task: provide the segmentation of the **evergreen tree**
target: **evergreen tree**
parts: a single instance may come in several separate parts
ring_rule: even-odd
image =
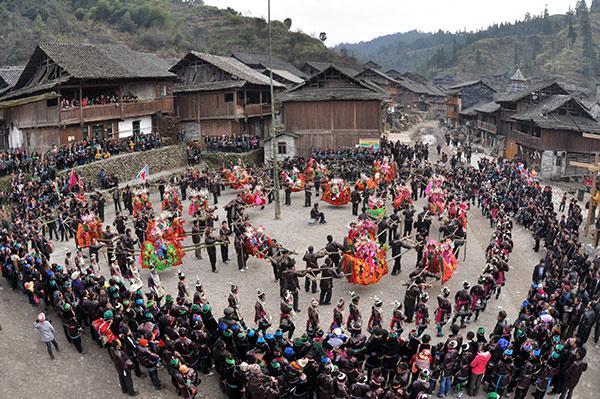
[[[575,43],[577,38],[577,34],[573,26],[573,25],[572,21],[569,21],[568,30],[568,34],[567,36],[569,40],[570,46],[571,47],[573,47]]]
[[[586,6],[580,10],[579,19],[581,32],[583,43],[583,54],[588,60],[592,60],[594,57],[594,51],[592,33],[590,20],[589,13]],[[585,5],[585,1],[581,2]]]
[[[518,42],[516,45],[515,43],[514,51],[513,64],[515,65],[519,65],[520,63],[520,54]]]
[[[477,47],[475,57],[475,61],[477,66],[481,66],[483,62],[480,51],[479,47],[478,49]]]
[[[591,6],[590,7],[590,11],[593,12],[600,12],[600,0],[592,0]]]

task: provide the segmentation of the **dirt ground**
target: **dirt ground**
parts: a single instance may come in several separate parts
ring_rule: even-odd
[[[95,347],[87,335],[83,338],[84,354],[80,355],[65,339],[57,316],[50,316],[57,328],[57,336],[61,351],[54,362],[50,360],[32,325],[39,310],[28,305],[25,297],[10,290],[2,278],[0,285],[0,323],[3,329],[0,333],[0,398],[113,398],[121,395],[116,372],[105,350]],[[219,274],[211,273],[208,260],[197,260],[188,252],[181,268],[188,277],[188,284],[191,291],[196,277],[201,280],[217,317],[226,305],[230,282],[240,286],[241,312],[249,326],[253,326],[254,307],[258,288],[267,292],[268,310],[277,326],[279,315],[279,284],[274,282],[270,265],[267,261],[251,258],[248,263],[249,269],[244,273],[239,272],[234,261],[227,264],[218,263]],[[304,193],[293,193],[291,207],[284,206],[282,220],[274,220],[272,206],[267,206],[264,210],[252,209],[248,212],[254,226],[264,226],[268,235],[279,240],[285,247],[298,253],[296,257],[299,270],[303,268],[302,255],[310,244],[318,249],[324,246],[328,233],[341,242],[346,232],[346,227],[354,218],[349,207],[336,208],[322,204],[328,223],[323,225],[308,225],[309,211],[304,206]],[[519,306],[529,287],[532,268],[543,255],[532,251],[533,242],[530,232],[516,224],[513,232],[515,248],[510,258],[510,270],[505,287],[498,301],[492,300],[478,322],[467,326],[470,331],[482,325],[489,333],[494,325],[497,312],[503,308],[509,313],[509,322],[515,319]],[[343,297],[349,302],[349,291],[356,291],[361,297],[363,317],[368,318],[375,296],[384,300],[384,323],[389,324],[395,300],[403,300],[405,287],[402,283],[414,268],[416,256],[413,250],[403,256],[403,272],[398,276],[386,275],[379,284],[364,287],[350,285],[344,280],[335,280],[332,303]],[[478,208],[473,207],[468,216],[468,239],[465,258],[461,253],[457,271],[448,285],[454,294],[464,280],[475,281],[483,268],[485,261],[484,252],[492,231]],[[574,398],[592,398],[600,387],[600,357],[599,346],[589,342],[588,359],[590,366],[574,394]],[[409,142],[417,137],[432,143],[432,155],[440,133],[434,123],[425,122],[405,133],[389,137]],[[148,379],[134,378],[134,383],[142,398],[175,398],[176,394],[165,371],[161,370],[160,377],[169,386],[161,391],[154,391]],[[218,387],[216,376],[203,377],[199,398],[224,398]],[[306,311],[312,297],[319,295],[301,292],[300,297],[301,312],[296,318],[297,332],[303,330],[306,322]],[[175,294],[177,281],[176,270],[167,270],[160,275],[168,291]],[[332,318],[332,306],[320,306],[321,326],[328,326]],[[65,247],[73,248],[74,243],[64,246],[59,243],[51,261],[60,263],[64,260]],[[441,289],[439,282],[435,282],[429,292],[432,299],[431,310],[435,307],[434,299]],[[228,188],[219,200],[219,206],[225,204],[236,195]],[[107,205],[106,220],[111,223],[115,214],[112,205]],[[157,192],[151,195],[155,209],[160,209]],[[432,227],[433,236],[437,235],[437,220]],[[434,337],[435,333],[431,326],[427,332]],[[142,270],[142,278],[146,282],[147,272]],[[219,209],[220,218],[224,218],[223,210]],[[236,255],[230,247],[230,258]],[[101,263],[102,269],[106,271],[106,263]],[[423,198],[416,205],[423,205]]]

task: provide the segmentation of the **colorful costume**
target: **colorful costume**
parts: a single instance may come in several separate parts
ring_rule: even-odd
[[[438,215],[438,216],[443,214],[445,207],[446,194],[443,188],[444,180],[443,176],[435,176],[430,179],[425,190],[425,192],[428,198],[429,206],[429,211],[433,214]]]
[[[385,201],[382,199],[373,195],[371,195],[368,200],[368,208],[366,212],[369,217],[373,219],[381,219],[385,216],[386,210],[385,205]]]
[[[393,202],[393,209],[400,209],[407,205],[412,204],[412,193],[410,188],[406,186],[396,186],[396,196]]]
[[[271,244],[271,239],[266,235],[264,231],[264,227],[260,227],[256,228],[247,224],[245,233],[243,234],[244,238],[244,244],[246,248],[247,254],[255,256],[260,259],[263,259],[268,256],[268,250]]]
[[[267,198],[265,193],[261,185],[255,185],[253,189],[251,185],[245,185],[243,191],[240,195],[240,197],[245,204],[251,206],[257,206],[261,207],[265,206],[267,202]]]
[[[374,161],[373,166],[374,175],[379,179],[383,179],[386,183],[392,183],[396,176],[396,171],[395,164],[389,160],[389,157],[385,156],[382,161],[376,160]]]
[[[245,169],[241,163],[238,165],[236,165],[231,169],[224,168],[223,173],[223,177],[226,182],[234,189],[238,189],[244,185],[252,183],[254,180],[247,170]]]
[[[146,231],[146,240],[143,245],[140,257],[140,263],[143,268],[150,268],[154,266],[158,272],[171,267],[181,265],[185,253],[181,246],[181,242],[184,237],[182,222],[179,218],[169,218],[169,215],[163,214],[149,222]]]
[[[136,217],[141,213],[146,211],[150,211],[153,209],[152,204],[149,199],[149,195],[147,189],[141,189],[136,192],[133,201],[133,216]]]
[[[323,185],[324,191],[322,197],[323,201],[335,206],[341,206],[345,205],[349,203],[351,199],[351,190],[348,184],[342,179],[338,178],[334,178],[328,182]]]
[[[209,207],[209,192],[205,188],[200,190],[191,190],[190,195],[189,193],[190,199],[190,203],[188,207],[188,214],[193,217],[198,211],[202,210],[206,211]]]
[[[379,282],[383,276],[388,273],[388,268],[386,258],[386,250],[375,241],[375,224],[368,221],[364,221],[359,224],[353,224],[349,230],[346,241],[350,248],[350,252],[343,255],[342,266],[345,274],[349,274],[348,281],[354,284],[363,285],[373,284]]]
[[[100,220],[97,216],[92,213],[82,216],[82,222],[78,226],[76,234],[76,240],[78,248],[87,248],[90,246],[92,239],[102,239],[102,224]]]
[[[362,173],[360,178],[357,182],[357,186],[359,191],[363,191],[367,190],[371,191],[376,189],[377,188],[377,184],[375,180],[367,177],[364,173]]]
[[[430,273],[439,274],[441,271],[442,277],[441,283],[445,284],[452,276],[457,267],[457,261],[453,251],[450,240],[446,240],[444,243],[440,243],[434,240],[430,240],[427,244],[423,253],[423,265]]]
[[[182,209],[182,204],[179,196],[177,187],[167,186],[165,191],[165,195],[162,204],[162,210],[171,212],[176,213],[181,213],[183,208]]]
[[[306,179],[303,173],[300,173],[297,168],[294,167],[292,171],[288,174],[285,170],[281,172],[281,180],[283,186],[289,186],[292,192],[298,192],[304,190],[306,182]]]

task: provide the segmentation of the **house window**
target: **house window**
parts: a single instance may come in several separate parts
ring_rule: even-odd
[[[166,97],[167,95],[167,85],[165,83],[161,83],[160,86],[160,97]]]
[[[134,135],[139,135],[141,131],[140,125],[140,121],[138,120],[132,122],[132,131]]]
[[[224,96],[224,100],[226,103],[229,102],[233,102],[233,93],[225,93]]]
[[[285,142],[278,142],[278,153],[279,155],[283,155],[287,154],[287,143]]]
[[[88,128],[87,126],[81,128],[82,130],[82,139],[87,141],[89,133]]]
[[[56,98],[51,98],[47,99],[47,107],[54,107],[58,106],[58,98],[54,97]]]
[[[104,136],[104,125],[100,124],[96,124],[98,125],[93,125],[92,130],[92,134],[95,139],[102,139]]]

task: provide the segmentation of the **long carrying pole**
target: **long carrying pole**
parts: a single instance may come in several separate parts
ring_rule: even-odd
[[[280,219],[281,217],[280,189],[278,168],[277,151],[277,144],[275,138],[275,111],[274,96],[273,79],[272,46],[271,22],[270,13],[270,7],[271,1],[268,0],[268,35],[269,57],[270,100],[271,104],[271,124],[270,129],[272,162],[273,174],[274,196],[274,215],[275,219]]]

